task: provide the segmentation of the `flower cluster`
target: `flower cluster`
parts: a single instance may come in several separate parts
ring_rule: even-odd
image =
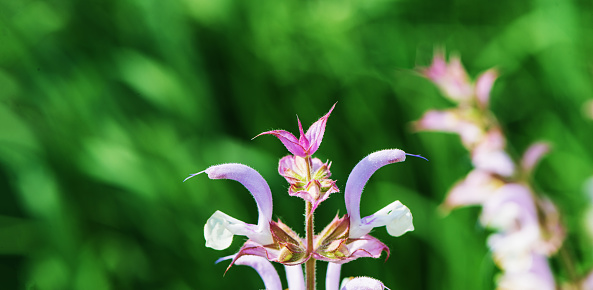
[[[505,150],[506,140],[496,119],[488,108],[491,88],[497,77],[497,72],[492,69],[481,74],[475,82],[471,81],[458,58],[454,57],[447,63],[442,52],[436,54],[430,67],[420,69],[421,74],[435,84],[446,97],[455,103],[456,107],[445,110],[429,110],[414,125],[418,131],[439,131],[457,134],[470,153],[474,169],[451,189],[444,203],[444,207],[450,210],[461,206],[476,205],[482,206],[480,221],[484,226],[491,227],[497,231],[489,237],[488,243],[496,263],[504,272],[498,281],[499,289],[555,289],[554,279],[546,258],[558,251],[565,237],[557,209],[551,201],[536,195],[530,186],[529,180],[532,172],[541,157],[548,152],[549,146],[542,142],[533,144],[524,154],[519,164],[515,163]]]
[[[206,246],[218,250],[222,250],[230,247],[234,234],[249,238],[236,254],[219,260],[231,260],[229,268],[234,264],[251,266],[259,273],[268,289],[282,289],[279,278],[270,261],[283,264],[286,270],[290,289],[306,289],[315,289],[315,260],[329,261],[326,283],[328,289],[337,289],[341,264],[363,257],[379,258],[384,251],[389,255],[389,248],[383,243],[369,234],[373,228],[385,226],[389,234],[396,237],[414,229],[410,210],[399,201],[395,201],[372,215],[360,218],[360,202],[363,188],[373,173],[385,165],[404,161],[407,155],[415,156],[398,149],[391,149],[374,152],[363,159],[354,167],[347,180],[344,193],[347,214],[342,217],[337,217],[318,234],[313,233],[313,215],[318,206],[332,194],[340,192],[334,180],[329,179],[331,162],[324,162],[311,156],[318,150],[323,138],[327,121],[335,105],[329,112],[313,124],[305,133],[299,119],[298,124],[300,136],[298,139],[288,131],[282,130],[267,131],[257,135],[272,135],[278,138],[291,154],[280,159],[278,170],[290,185],[288,192],[290,196],[302,198],[305,202],[306,236],[302,238],[288,226],[281,222],[272,220],[272,193],[265,179],[255,170],[243,164],[223,164],[210,167],[203,171],[191,175],[185,180],[205,172],[210,179],[230,179],[240,182],[253,196],[257,205],[259,215],[258,224],[249,224],[234,218],[220,211],[216,211],[208,220],[204,228]],[[370,285],[382,290],[386,287],[379,281],[365,276],[344,281],[340,289],[366,289]],[[301,265],[305,264],[305,280]]]

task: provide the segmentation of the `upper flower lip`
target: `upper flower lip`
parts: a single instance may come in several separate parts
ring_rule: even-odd
[[[300,121],[297,116],[300,136],[298,139],[291,133],[285,130],[274,130],[261,133],[253,138],[254,139],[262,135],[274,135],[281,141],[288,151],[297,156],[304,157],[314,154],[318,149],[322,141],[327,121],[336,104],[334,104],[326,115],[321,118],[310,126],[305,134]]]
[[[227,248],[231,244],[233,235],[243,235],[256,242],[263,245],[269,244],[273,242],[273,238],[270,229],[270,223],[272,220],[272,213],[273,207],[271,190],[263,177],[254,169],[246,165],[235,163],[229,163],[209,167],[209,168],[201,172],[190,175],[187,179],[202,173],[207,173],[210,179],[231,179],[239,182],[248,189],[256,201],[259,215],[258,224],[256,225],[248,224],[227,215],[219,211],[215,212],[205,225],[206,246],[219,250]]]
[[[372,215],[361,219],[360,214],[360,202],[363,189],[369,179],[376,170],[388,164],[404,161],[407,155],[404,151],[397,149],[389,149],[376,152],[369,155],[360,161],[354,168],[350,174],[347,181],[344,195],[347,211],[350,218],[350,230],[349,237],[353,239],[362,237],[369,233],[375,227],[386,226],[389,234],[395,236],[399,236],[414,229],[412,222],[412,216],[409,209],[398,201],[396,201]],[[410,155],[412,156],[421,157],[416,155]]]

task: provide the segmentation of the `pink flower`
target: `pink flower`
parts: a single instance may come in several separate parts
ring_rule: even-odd
[[[413,124],[416,130],[429,131],[438,131],[442,132],[455,133],[459,135],[464,145],[469,148],[473,147],[482,139],[485,134],[484,130],[478,125],[479,123],[471,114],[467,114],[466,111],[455,108],[456,109],[442,110],[429,110],[417,121]]]
[[[468,102],[474,94],[474,89],[462,64],[458,57],[451,57],[450,62],[447,64],[443,52],[436,52],[431,66],[425,69],[421,69],[421,73],[427,78],[434,82],[444,95],[455,102]]]
[[[279,163],[279,173],[290,183],[289,195],[293,196],[297,196],[312,204],[312,213],[320,203],[328,198],[331,193],[340,192],[334,181],[328,178],[331,176],[330,169],[331,163],[323,163],[319,158],[311,158],[311,172],[312,180],[307,183],[307,170],[306,159],[298,156],[289,155],[282,158]]]
[[[305,157],[313,155],[318,149],[322,141],[324,134],[326,124],[329,117],[335,106],[335,103],[328,113],[310,126],[306,133],[304,133],[300,120],[297,118],[299,128],[300,136],[298,139],[290,132],[283,130],[274,130],[261,133],[253,138],[256,138],[262,135],[273,135],[277,137],[292,154],[301,157]]]

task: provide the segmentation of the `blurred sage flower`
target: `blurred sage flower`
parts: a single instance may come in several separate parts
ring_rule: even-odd
[[[552,290],[557,289],[554,280],[546,255],[532,254],[528,268],[520,271],[505,271],[498,280],[498,285],[497,289],[504,290],[515,290],[519,289],[524,290]]]
[[[488,107],[492,87],[498,76],[497,71],[492,69],[482,73],[473,84],[457,57],[453,57],[448,64],[441,52],[437,52],[430,67],[426,69],[420,69],[424,76],[434,82],[444,95],[456,103],[456,107],[444,110],[428,110],[414,125],[417,130],[446,132],[459,134],[462,144],[469,150],[474,168],[465,178],[454,185],[445,199],[443,207],[448,210],[463,206],[477,205],[482,207],[480,218],[481,225],[497,230],[487,239],[495,262],[504,271],[498,282],[499,289],[554,289],[554,280],[546,259],[560,248],[565,237],[565,233],[556,207],[549,199],[538,197],[532,190],[529,184],[532,173],[539,160],[549,151],[549,144],[542,142],[535,143],[527,149],[518,166],[506,151],[506,139],[498,122]],[[525,285],[539,285],[534,287]]]
[[[427,78],[434,82],[444,95],[453,101],[458,102],[467,102],[473,96],[473,87],[465,70],[458,57],[451,57],[449,63],[446,62],[444,53],[439,51],[440,52],[435,53],[431,66],[427,68],[420,69],[420,72]]]

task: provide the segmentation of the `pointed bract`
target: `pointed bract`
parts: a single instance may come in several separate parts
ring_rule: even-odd
[[[336,104],[334,104],[328,113],[312,124],[305,134],[300,121],[297,116],[300,136],[298,139],[290,132],[283,130],[275,130],[263,132],[253,138],[256,138],[262,135],[275,135],[293,155],[304,157],[313,155],[318,149],[322,141],[327,121]]]

